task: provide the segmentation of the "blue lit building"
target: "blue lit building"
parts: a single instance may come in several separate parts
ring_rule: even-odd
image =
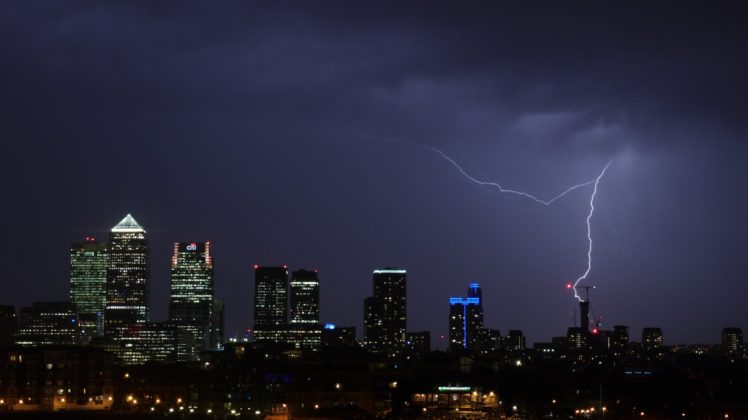
[[[482,341],[483,319],[482,292],[478,283],[471,283],[466,297],[450,297],[449,337],[450,350],[455,351],[471,351],[478,350]]]

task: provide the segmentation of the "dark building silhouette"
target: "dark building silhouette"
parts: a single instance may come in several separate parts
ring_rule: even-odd
[[[645,359],[661,359],[664,355],[663,347],[664,343],[663,336],[661,328],[655,327],[648,327],[642,329],[642,336],[641,347],[642,353]]]
[[[15,340],[17,345],[29,347],[47,345],[79,345],[81,342],[79,322],[74,305],[70,302],[37,302],[20,310],[20,321]]]
[[[211,255],[211,242],[175,243],[171,263],[171,279],[169,313],[169,319],[170,323],[192,335],[192,341],[195,346],[194,354],[198,355],[201,350],[212,348],[217,340],[210,335],[214,333],[215,328],[211,323],[216,321],[213,315],[214,305],[214,259]]]
[[[406,270],[394,268],[386,268],[373,271],[373,296],[364,301],[364,342],[367,349],[376,353],[382,353],[393,357],[401,354],[405,348],[406,340]]]
[[[579,301],[580,311],[580,327],[585,331],[589,331],[590,326],[589,313],[590,304],[589,300]]]
[[[359,344],[356,340],[356,327],[340,327],[329,323],[324,325],[322,332],[322,348],[348,348],[359,347]]]
[[[0,347],[4,347],[12,345],[14,343],[15,337],[18,327],[18,320],[14,306],[6,305],[0,305]]]
[[[213,297],[213,301],[211,315],[211,329],[210,340],[211,338],[210,347],[212,349],[221,349],[225,341],[225,316],[224,301],[221,299]]]
[[[254,336],[256,341],[285,342],[288,319],[288,270],[286,266],[276,267],[262,267],[257,265],[254,267],[255,281],[254,318]]]
[[[590,346],[590,336],[589,331],[582,327],[569,327],[567,330],[567,337],[566,335],[568,349],[575,352],[583,351],[587,351]]]
[[[57,346],[27,348],[17,347],[0,350],[0,414],[5,410],[16,411],[42,411],[111,410],[114,399],[113,374],[114,356],[110,353],[93,347],[65,346]]]
[[[429,331],[422,331],[420,332],[408,332],[406,335],[406,350],[408,354],[418,355],[422,355],[428,353],[431,349],[431,336]]]
[[[81,334],[87,338],[103,335],[104,331],[104,316],[106,300],[107,264],[108,259],[107,244],[103,243],[97,243],[95,237],[87,236],[83,242],[71,244],[70,257],[69,290],[70,300],[75,306],[80,322]]]
[[[109,336],[115,337],[129,326],[146,323],[149,319],[149,250],[146,232],[129,213],[124,219],[111,229],[110,236],[107,270],[106,303],[104,318],[105,334]]]
[[[743,334],[741,329],[736,327],[730,327],[726,328],[723,328],[721,336],[722,348],[724,353],[732,357],[739,358],[744,355],[744,349]]]
[[[619,357],[626,355],[629,343],[629,326],[615,325],[612,332],[611,337],[611,349],[614,356]]]
[[[481,338],[480,343],[480,350],[482,354],[495,354],[501,350],[502,337],[499,329],[482,328],[480,331]]]
[[[524,336],[521,330],[508,330],[508,336],[504,338],[504,350],[511,352],[517,352],[525,350],[526,346],[526,341]]]
[[[376,353],[380,353],[384,352],[381,321],[384,317],[383,310],[384,305],[380,299],[375,297],[369,297],[364,300],[364,318],[363,343],[365,348],[369,351]]]

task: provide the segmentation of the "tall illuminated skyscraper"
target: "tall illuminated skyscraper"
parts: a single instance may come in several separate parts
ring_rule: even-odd
[[[95,238],[87,236],[83,243],[72,243],[70,254],[70,300],[75,306],[80,324],[81,334],[85,337],[99,336],[103,334],[104,327],[103,323],[106,304],[107,261],[108,261],[107,244],[97,243]]]
[[[107,277],[105,319],[105,335],[114,336],[129,326],[148,322],[149,316],[149,250],[146,232],[129,213],[125,218],[112,228],[110,235],[109,254],[107,269]]]
[[[297,270],[292,273],[290,287],[290,324],[319,324],[319,281],[317,272],[308,270]]]
[[[374,292],[372,297],[366,299],[364,305],[364,338],[365,344],[370,351],[384,353],[390,356],[399,356],[406,347],[406,282],[407,274],[406,270],[394,268],[385,268],[373,271],[373,285]]]
[[[173,251],[171,266],[171,285],[169,311],[169,319],[172,324],[192,335],[197,355],[199,350],[207,349],[211,346],[212,318],[214,295],[214,262],[211,253],[211,242],[192,243],[175,243]]]
[[[254,320],[254,338],[259,341],[285,341],[285,331],[287,326],[288,315],[287,293],[288,289],[288,270],[286,266],[278,267],[262,267],[254,265],[255,279]]]
[[[319,321],[319,282],[317,270],[302,270],[292,271],[290,286],[290,313],[287,338],[289,343],[300,349],[320,350],[322,344],[322,330]]]

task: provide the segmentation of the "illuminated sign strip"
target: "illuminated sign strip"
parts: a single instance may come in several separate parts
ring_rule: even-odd
[[[471,391],[471,387],[465,386],[439,386],[438,389],[439,392],[457,391],[462,392],[467,392]]]

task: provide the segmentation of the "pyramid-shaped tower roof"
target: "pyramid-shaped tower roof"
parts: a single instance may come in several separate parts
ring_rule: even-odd
[[[130,214],[127,214],[125,218],[120,221],[117,225],[112,228],[112,232],[146,232],[136,221]]]

